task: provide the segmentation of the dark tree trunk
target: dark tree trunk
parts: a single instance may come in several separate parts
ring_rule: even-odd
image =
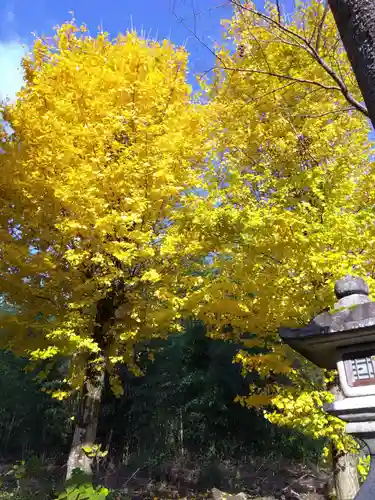
[[[112,284],[112,288],[107,295],[98,301],[96,309],[95,324],[93,334],[93,338],[100,350],[101,356],[95,356],[92,360],[88,360],[81,404],[72,443],[67,465],[67,472],[66,479],[70,478],[74,469],[78,468],[82,470],[87,474],[92,474],[92,459],[87,456],[82,448],[85,447],[92,447],[95,443],[99,418],[101,400],[104,390],[104,386],[106,362],[105,355],[110,337],[110,331],[115,321],[115,313],[117,309],[124,301],[124,283],[120,280],[114,280]],[[87,278],[92,278],[92,274],[87,274]]]
[[[336,22],[343,44],[347,53],[365,102],[372,123],[375,129],[375,0],[327,0]]]
[[[67,464],[67,469],[66,480],[70,479],[73,469],[80,469],[88,475],[92,475],[92,459],[87,456],[83,450],[83,447],[92,447],[95,442],[100,410],[100,406],[104,385],[104,369],[101,369],[99,373],[88,369],[84,387],[84,391],[77,421]]]

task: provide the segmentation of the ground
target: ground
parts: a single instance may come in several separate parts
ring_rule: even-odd
[[[183,499],[244,500],[324,500],[330,478],[326,470],[318,470],[315,466],[281,459],[271,453],[269,457],[246,457],[236,464],[224,460],[220,462],[201,463],[183,458],[177,463],[166,463],[156,468],[131,468],[120,464],[115,467],[109,464],[97,470],[96,481],[112,490],[110,500]],[[3,485],[0,500],[25,500],[35,498],[45,500],[54,498],[53,491],[59,490],[64,474],[64,467],[50,465],[44,466],[37,471],[27,473],[20,479],[11,474],[6,474],[12,467],[8,465],[2,465]]]

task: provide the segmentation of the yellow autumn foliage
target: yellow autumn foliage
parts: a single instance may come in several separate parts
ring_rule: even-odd
[[[262,389],[251,386],[249,396],[238,399],[244,405],[276,408],[266,412],[266,417],[273,422],[298,428],[317,437],[330,436],[343,444],[343,424],[325,415],[321,407],[329,398],[323,378],[312,366],[302,362],[297,355],[281,343],[277,333],[279,326],[302,326],[323,309],[334,304],[334,282],[348,273],[363,276],[374,290],[375,197],[373,189],[375,174],[371,142],[368,137],[370,127],[355,79],[339,38],[333,18],[322,1],[314,0],[300,3],[292,17],[280,19],[276,4],[268,3],[266,12],[257,12],[253,2],[232,1],[236,8],[234,18],[224,22],[227,41],[217,48],[217,62],[212,82],[202,81],[202,91],[209,100],[216,133],[211,145],[210,164],[207,181],[211,188],[210,196],[216,200],[216,210],[210,221],[209,235],[217,235],[217,241],[225,242],[212,257],[212,277],[193,298],[196,314],[209,325],[211,336],[218,338],[241,338],[244,333],[253,335],[243,343],[252,349],[240,351],[234,361],[241,364],[244,374],[254,371],[270,382]],[[289,378],[292,387],[285,388],[276,381],[282,376]],[[296,362],[303,365],[304,376],[294,377]]]
[[[276,424],[295,426],[317,437],[329,436],[348,449],[339,423],[322,413],[322,404],[329,399],[322,374],[279,342],[277,327],[303,325],[323,308],[332,306],[334,281],[348,273],[364,276],[372,289],[374,285],[374,171],[368,123],[358,89],[331,15],[319,0],[299,5],[293,18],[279,20],[276,6],[270,3],[265,14],[256,13],[254,4],[233,1],[237,8],[233,19],[225,22],[227,42],[217,48],[217,61],[212,81],[202,81],[202,101],[194,101],[186,81],[187,54],[168,43],[149,42],[130,32],[111,41],[104,32],[90,38],[85,29],[68,22],[58,29],[53,40],[36,39],[31,56],[24,59],[25,83],[14,105],[7,105],[2,113],[15,132],[10,136],[3,132],[0,178],[0,265],[2,293],[17,313],[0,318],[3,344],[36,361],[68,355],[72,360],[68,382],[72,389],[81,387],[88,362],[107,368],[115,394],[122,393],[115,365],[123,362],[136,369],[132,351],[136,342],[181,329],[181,318],[192,313],[204,321],[213,337],[232,340],[248,335],[234,361],[240,363],[244,373],[255,371],[267,380],[280,376],[289,377],[291,388],[275,383],[250,388],[250,396],[238,400],[244,405],[270,407],[265,416]]]
[[[15,103],[4,106],[3,115],[14,131],[10,136],[3,131],[3,153],[0,157],[0,188],[2,208],[0,218],[1,292],[16,314],[1,316],[2,345],[36,361],[65,356],[72,357],[70,376],[66,380],[71,389],[79,389],[82,385],[87,364],[104,366],[112,376],[112,386],[117,394],[121,392],[114,365],[125,363],[135,369],[133,351],[134,343],[181,329],[181,319],[187,301],[201,279],[186,272],[188,261],[201,258],[207,253],[204,240],[198,232],[192,233],[187,222],[202,201],[196,192],[202,185],[201,166],[207,151],[204,109],[199,102],[193,102],[190,87],[186,82],[187,53],[166,41],[161,43],[145,40],[132,31],[111,41],[105,32],[91,38],[84,26],[78,27],[71,21],[58,28],[53,39],[36,39],[31,54],[23,60],[25,81]],[[63,398],[68,392],[55,395]]]

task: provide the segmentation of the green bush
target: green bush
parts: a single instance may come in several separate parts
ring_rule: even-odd
[[[65,490],[57,497],[57,500],[105,500],[109,493],[109,489],[99,486],[94,486],[92,483],[90,478],[79,469],[74,469],[72,477],[69,481],[67,481]]]
[[[361,483],[363,483],[367,477],[367,476],[369,472],[371,459],[370,455],[368,455],[364,457],[360,457],[359,462],[357,468],[359,475]]]

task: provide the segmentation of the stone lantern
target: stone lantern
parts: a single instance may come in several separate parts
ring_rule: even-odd
[[[336,282],[335,291],[338,301],[335,305],[333,310],[324,312],[315,317],[306,327],[292,329],[282,328],[279,331],[282,340],[299,353],[319,367],[331,370],[337,369],[341,388],[344,398],[324,406],[325,411],[340,418],[346,422],[346,432],[362,440],[367,445],[371,458],[370,473],[354,500],[375,500],[375,302],[370,301],[368,287],[364,279],[347,276]]]

